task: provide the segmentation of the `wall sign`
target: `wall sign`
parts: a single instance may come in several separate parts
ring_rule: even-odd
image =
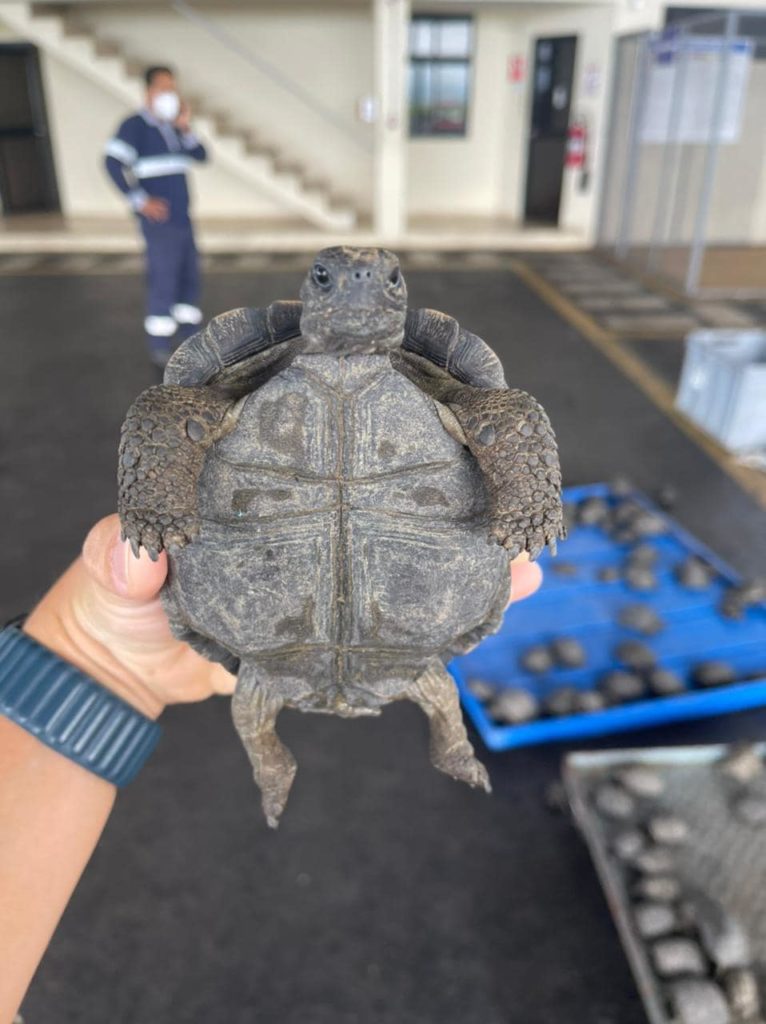
[[[713,140],[717,106],[716,95],[722,73],[721,66],[727,44],[729,49],[720,126],[719,143],[732,144],[740,140],[747,87],[753,56],[753,40],[742,38],[726,40],[719,37],[671,37],[659,37],[651,47],[650,63],[640,126],[640,141],[647,143],[707,143]]]
[[[512,84],[519,85],[524,83],[526,76],[526,57],[521,54],[516,54],[508,57],[507,66],[507,80]]]
[[[583,74],[583,94],[588,97],[594,97],[599,94],[602,78],[602,72],[599,65],[592,62],[586,65]]]

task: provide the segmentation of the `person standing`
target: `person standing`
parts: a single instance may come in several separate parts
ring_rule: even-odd
[[[207,158],[206,150],[190,128],[190,110],[179,96],[173,71],[167,66],[151,66],[145,71],[146,101],[143,109],[124,120],[106,146],[105,157],[106,170],[137,216],[145,241],[147,300],[144,324],[151,360],[162,368],[177,345],[201,322],[199,265],[190,213],[186,173],[192,161],[204,162]]]

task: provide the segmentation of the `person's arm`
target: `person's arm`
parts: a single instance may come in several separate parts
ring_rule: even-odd
[[[0,975],[0,1023],[10,1024],[48,942],[104,827],[114,801],[115,787],[54,752],[18,726],[0,716],[0,949],[4,963]]]
[[[55,584],[25,622],[25,632],[150,717],[156,718],[167,704],[202,700],[214,694],[232,694],[236,680],[220,666],[209,662],[172,636],[158,596],[168,569],[164,552],[152,563],[145,551],[135,559],[128,543],[119,540],[119,522],[116,514],[97,523],[86,540],[82,555]],[[39,742],[30,734],[0,715],[0,1024],[10,1024],[60,918],[108,819],[115,797],[115,787]],[[512,566],[512,600],[520,600],[535,591],[542,580],[541,570],[522,556]]]
[[[208,158],[207,152],[204,146],[191,128],[191,112],[188,104],[184,102],[179,115],[175,123],[185,153],[191,158],[200,162],[205,162]]]
[[[107,142],[104,153],[106,171],[117,188],[126,198],[133,209],[138,212],[150,196],[140,187],[132,170],[139,156],[137,145],[138,141],[133,119],[129,118],[121,124],[114,136]]]
[[[0,715],[0,983],[0,1024],[9,1024],[109,816],[116,793],[115,787],[41,743],[19,726]],[[166,575],[165,555],[154,564],[143,551],[140,559],[134,558],[127,544],[120,542],[117,516],[100,521],[89,535],[82,555],[53,587],[25,622],[24,631],[147,715],[155,719],[167,703],[199,700],[216,693],[232,693],[235,680],[220,666],[212,664],[172,637],[157,595]]]
[[[166,201],[157,197],[151,197],[140,185],[133,169],[139,157],[138,145],[139,141],[135,118],[129,118],[121,124],[117,132],[106,144],[104,162],[107,173],[120,192],[124,195],[132,209],[154,221],[165,221],[168,216],[168,207]]]

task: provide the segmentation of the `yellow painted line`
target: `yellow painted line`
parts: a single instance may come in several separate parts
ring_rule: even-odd
[[[745,491],[766,508],[766,481],[762,474],[738,465],[723,448],[676,409],[674,390],[637,356],[620,343],[619,336],[603,328],[591,317],[580,309],[526,263],[517,259],[511,269],[564,320],[577,329],[580,334],[596,348],[651,400],[667,417]]]

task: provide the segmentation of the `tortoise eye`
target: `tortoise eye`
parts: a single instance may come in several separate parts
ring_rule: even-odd
[[[389,277],[389,283],[394,286],[398,285],[401,279],[400,268],[397,265],[391,273]]]
[[[319,287],[328,288],[332,280],[328,271],[322,264],[316,263],[312,270],[312,279]]]

